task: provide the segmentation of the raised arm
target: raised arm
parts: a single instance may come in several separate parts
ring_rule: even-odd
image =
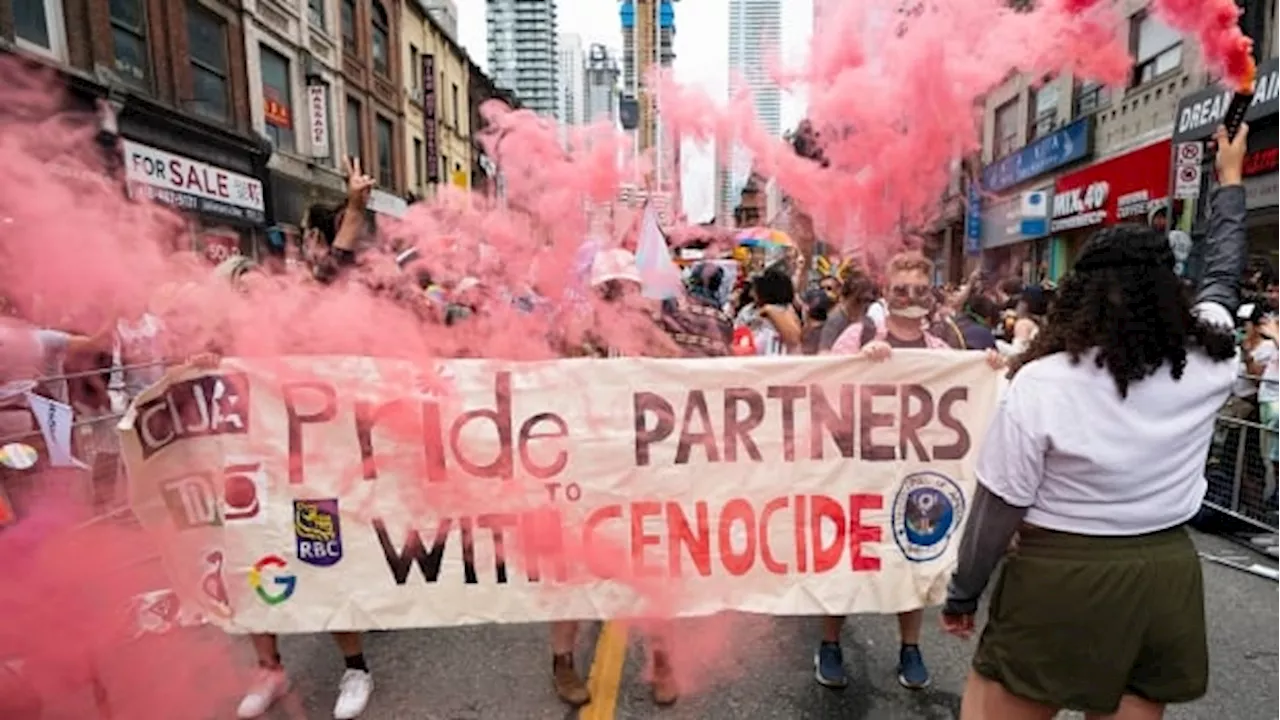
[[[1206,245],[1204,270],[1198,290],[1196,304],[1211,303],[1224,307],[1233,318],[1239,304],[1241,278],[1247,263],[1247,242],[1245,228],[1246,207],[1244,190],[1242,184],[1242,171],[1249,126],[1243,124],[1234,139],[1228,140],[1224,128],[1219,128],[1215,136],[1217,151],[1218,186],[1212,193]]]

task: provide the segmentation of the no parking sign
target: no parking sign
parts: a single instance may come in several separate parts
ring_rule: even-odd
[[[1199,197],[1202,174],[1203,144],[1199,142],[1183,142],[1176,145],[1176,159],[1174,169],[1175,180],[1174,197],[1179,198],[1195,198]]]

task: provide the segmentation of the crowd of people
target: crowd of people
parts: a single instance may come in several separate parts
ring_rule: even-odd
[[[1275,497],[1276,359],[1275,273],[1245,275],[1241,173],[1245,131],[1233,141],[1218,136],[1218,177],[1204,280],[1193,294],[1175,272],[1167,240],[1149,228],[1122,226],[1101,231],[1088,243],[1074,269],[1056,288],[974,272],[961,287],[936,287],[932,264],[920,252],[901,252],[879,267],[850,262],[809,271],[803,254],[786,247],[730,273],[721,259],[696,262],[683,271],[684,292],[665,299],[649,298],[634,253],[618,247],[596,252],[586,281],[597,304],[616,315],[549,341],[564,357],[707,357],[805,355],[857,356],[885,362],[899,349],[982,351],[994,369],[1008,369],[1013,376],[978,461],[978,486],[943,615],[946,630],[964,638],[974,631],[976,607],[998,562],[1006,560],[965,692],[963,718],[1048,718],[1063,707],[1130,718],[1158,718],[1165,703],[1192,701],[1206,691],[1207,667],[1199,564],[1182,527],[1198,510],[1205,491],[1204,467],[1220,408],[1231,417],[1255,418],[1272,430],[1266,452],[1269,497]],[[11,315],[0,329],[6,404],[12,410],[29,389],[75,407],[82,418],[111,418],[164,374],[166,363],[216,364],[222,348],[215,341],[183,346],[166,331],[165,290],[145,306],[119,308],[114,323],[83,333],[34,328]],[[369,242],[365,207],[374,181],[352,166],[346,205],[311,208],[303,227],[301,261],[317,288],[356,282],[429,323],[463,331],[497,303],[529,313],[555,303],[548,293],[495,289],[473,275],[442,284],[428,261]],[[340,720],[361,714],[374,688],[360,633],[333,634],[346,665],[333,714]],[[252,636],[260,671],[238,709],[242,718],[261,716],[289,687],[275,635]],[[556,623],[550,631],[551,679],[560,698],[575,707],[591,700],[587,684],[574,665],[577,623]],[[927,688],[931,677],[919,644],[925,609],[900,613],[898,680],[907,689]],[[121,466],[111,431],[92,434],[94,503],[103,510],[119,502]],[[835,689],[849,684],[840,641],[845,618],[828,617],[814,659],[816,680]],[[654,702],[666,705],[680,696],[658,631],[649,641]],[[234,257],[217,267],[217,277],[246,289],[273,269]],[[31,433],[30,420],[0,428],[5,438]],[[1233,361],[1242,350],[1244,376]]]

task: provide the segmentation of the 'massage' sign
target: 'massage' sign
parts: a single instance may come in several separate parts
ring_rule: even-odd
[[[122,423],[134,510],[144,524],[175,539],[165,545],[178,590],[231,630],[287,632],[537,621],[642,614],[659,598],[665,612],[693,615],[732,610],[777,614],[835,614],[901,611],[940,602],[973,485],[970,462],[995,404],[998,379],[977,353],[902,351],[886,364],[843,358],[680,360],[621,359],[513,363],[454,361],[443,364],[451,391],[443,392],[409,363],[365,358],[293,358],[268,364],[228,360],[220,371],[180,377],[144,393]],[[199,475],[199,503],[175,501],[175,487]]]

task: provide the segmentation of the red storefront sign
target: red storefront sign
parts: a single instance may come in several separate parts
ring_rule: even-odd
[[[1171,149],[1170,140],[1164,140],[1059,178],[1055,184],[1051,231],[1058,232],[1116,224],[1122,222],[1146,222],[1151,211],[1167,206]]]

